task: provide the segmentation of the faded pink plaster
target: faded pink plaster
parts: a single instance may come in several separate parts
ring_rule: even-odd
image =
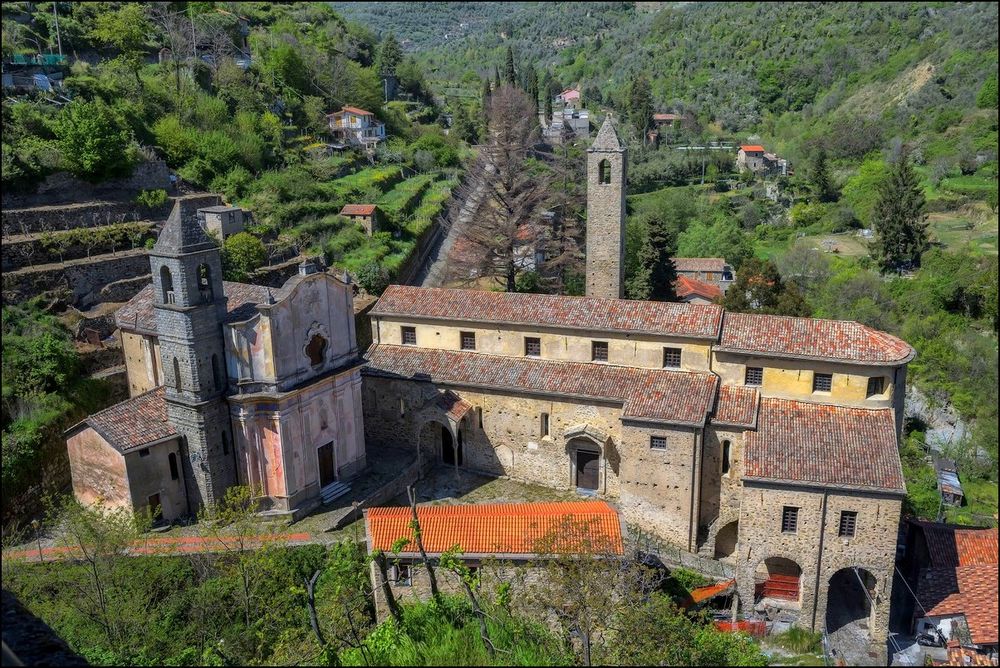
[[[280,427],[277,420],[273,420],[262,429],[262,446],[265,456],[266,493],[271,496],[280,497],[287,495],[282,458],[282,445],[279,431]]]

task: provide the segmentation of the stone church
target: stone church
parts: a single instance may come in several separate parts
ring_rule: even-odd
[[[159,503],[166,519],[188,514],[236,483],[261,486],[267,510],[297,517],[320,502],[322,490],[360,473],[383,448],[409,448],[425,462],[567,489],[612,501],[628,524],[642,527],[681,549],[731,563],[745,611],[760,603],[793,613],[799,625],[818,630],[828,625],[827,612],[858,605],[875,639],[886,637],[898,522],[905,488],[898,450],[907,363],[915,356],[909,344],[859,323],[727,312],[717,305],[622,300],[627,150],[607,119],[588,152],[587,297],[389,286],[370,312],[373,342],[362,360],[356,347],[351,284],[307,265],[280,290],[220,281],[219,254],[198,226],[196,212],[174,211],[152,253],[153,283],[117,313],[133,398],[88,418],[68,432],[75,493],[84,502],[100,499],[138,508]]]

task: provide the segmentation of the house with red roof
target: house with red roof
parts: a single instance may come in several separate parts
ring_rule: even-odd
[[[373,204],[347,204],[340,210],[339,215],[343,216],[354,222],[360,223],[364,228],[368,237],[378,231],[381,216],[381,212],[377,205]]]
[[[762,145],[754,144],[747,144],[738,146],[736,162],[737,169],[741,172],[747,171],[764,176],[786,176],[788,172],[788,161],[772,153],[767,152]]]
[[[680,278],[682,277],[714,286],[723,294],[735,280],[735,273],[731,265],[723,258],[688,258],[674,257],[670,259],[674,265],[676,275]]]
[[[372,112],[352,106],[344,106],[341,110],[330,113],[326,116],[329,130],[335,140],[349,145],[371,147],[386,138],[385,126]]]
[[[625,557],[624,539],[626,532],[622,519],[612,506],[600,499],[567,502],[505,503],[418,506],[416,510],[424,551],[429,559],[437,559],[446,552],[457,550],[459,559],[473,572],[489,561],[493,576],[513,575],[517,571],[527,580],[543,577],[544,562],[563,554],[616,559]],[[415,540],[412,510],[408,507],[374,507],[363,511],[368,553],[385,556],[373,560],[370,569],[378,618],[387,616],[385,595],[382,589],[383,567],[388,587],[397,601],[430,599],[430,581]],[[442,591],[460,593],[460,583],[452,573],[438,568],[435,574]]]
[[[581,94],[579,90],[574,88],[570,88],[563,91],[556,96],[554,100],[555,104],[562,104],[566,106],[579,106],[581,99]]]
[[[722,290],[716,285],[682,275],[679,275],[674,284],[675,293],[679,301],[686,303],[699,303],[701,304],[712,303],[721,298],[723,294]]]

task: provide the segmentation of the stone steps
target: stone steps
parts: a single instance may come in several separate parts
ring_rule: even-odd
[[[349,484],[341,482],[334,482],[321,489],[320,493],[323,505],[327,505],[336,499],[347,494],[351,488]]]

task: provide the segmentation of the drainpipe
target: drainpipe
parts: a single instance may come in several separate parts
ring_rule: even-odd
[[[811,630],[815,631],[819,594],[819,587],[821,575],[821,569],[824,544],[827,508],[828,491],[824,489],[821,508],[821,518],[819,547],[816,566],[816,575],[814,585],[814,596],[812,616]]]
[[[700,517],[700,497],[703,448],[703,437],[704,427],[694,431],[694,459],[692,473],[691,526],[689,534],[689,552],[694,553],[697,549],[697,539]]]

